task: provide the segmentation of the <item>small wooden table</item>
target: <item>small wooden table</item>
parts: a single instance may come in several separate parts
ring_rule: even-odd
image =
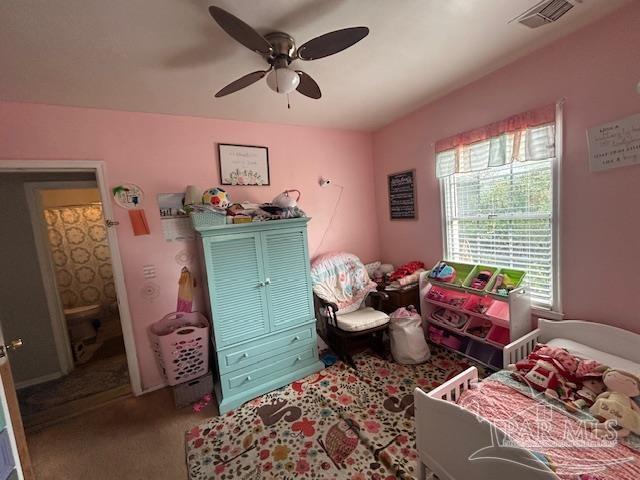
[[[399,290],[382,290],[389,296],[388,300],[382,301],[382,311],[389,314],[399,308],[413,305],[419,313],[420,310],[419,286],[417,284],[410,287]]]

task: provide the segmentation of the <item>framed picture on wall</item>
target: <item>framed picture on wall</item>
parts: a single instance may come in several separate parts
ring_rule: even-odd
[[[257,146],[226,144],[218,144],[220,179],[222,185],[232,185],[263,186],[270,185],[268,147]]]

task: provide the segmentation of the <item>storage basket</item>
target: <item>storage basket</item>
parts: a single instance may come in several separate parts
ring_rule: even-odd
[[[186,382],[202,376],[208,371],[209,341],[209,327],[206,318],[198,312],[190,313],[177,312],[168,315],[150,327],[150,334],[153,346],[167,383],[171,386]]]
[[[209,371],[208,373],[200,377],[175,386],[173,388],[174,401],[177,408],[181,408],[199,401],[205,394],[211,394],[213,391],[213,376]]]
[[[191,222],[194,228],[203,227],[223,225],[227,224],[226,223],[226,215],[210,211],[196,211],[190,213]]]

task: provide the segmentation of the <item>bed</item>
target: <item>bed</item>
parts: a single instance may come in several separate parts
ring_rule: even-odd
[[[594,462],[613,461],[624,455],[625,462],[612,463],[611,470],[622,473],[580,476],[580,469],[576,468],[574,475],[556,473],[549,466],[549,458],[534,450],[521,447],[508,429],[497,427],[510,424],[489,421],[490,415],[472,413],[483,409],[469,408],[468,400],[476,402],[476,408],[484,402],[499,402],[497,411],[513,409],[518,402],[537,402],[513,390],[507,398],[492,398],[490,390],[478,391],[486,382],[479,382],[477,369],[472,367],[428,393],[418,388],[415,392],[416,441],[419,458],[419,479],[425,479],[435,475],[441,480],[487,480],[492,479],[543,480],[572,478],[595,479],[640,478],[640,452],[617,443],[609,449],[595,449],[595,453],[608,455],[609,460],[593,459]],[[503,352],[505,366],[527,358],[539,342],[564,348],[571,353],[596,360],[607,366],[640,375],[640,335],[628,331],[598,323],[574,320],[568,321],[539,320],[537,329],[506,346]],[[576,420],[551,410],[549,422],[554,428],[560,428],[563,422],[570,422],[585,430]],[[575,460],[575,451],[568,447],[562,454]],[[582,471],[587,471],[586,461],[580,460]],[[541,436],[552,434],[544,432]]]

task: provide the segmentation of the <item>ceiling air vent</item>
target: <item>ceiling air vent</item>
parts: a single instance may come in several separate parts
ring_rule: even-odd
[[[530,28],[537,28],[556,21],[574,7],[573,3],[567,0],[543,0],[526,12],[515,19],[520,23]]]

